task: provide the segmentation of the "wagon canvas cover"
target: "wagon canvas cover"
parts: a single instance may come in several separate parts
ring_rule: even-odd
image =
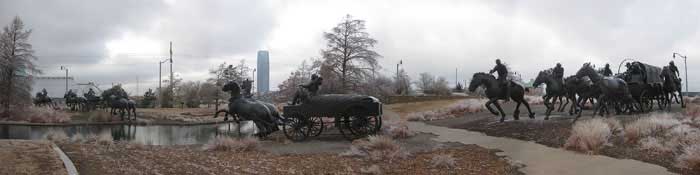
[[[646,83],[649,84],[663,83],[663,81],[661,78],[661,73],[662,69],[658,67],[643,63],[640,62],[639,64],[642,65],[646,73]]]

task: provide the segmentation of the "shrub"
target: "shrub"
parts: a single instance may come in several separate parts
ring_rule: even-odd
[[[544,104],[544,99],[540,96],[533,96],[528,95],[524,96],[524,98],[528,103],[530,105],[539,105]]]
[[[357,140],[352,143],[350,150],[340,155],[343,156],[358,156],[368,158],[375,161],[388,161],[390,162],[396,159],[402,159],[407,157],[408,155],[398,143],[397,143],[390,137],[379,135],[370,136],[366,139],[361,140]]]
[[[676,161],[676,166],[682,168],[688,169],[696,171],[700,171],[700,144],[693,144],[695,145],[690,145],[686,146],[683,150],[683,153],[679,156],[678,157]]]
[[[252,151],[258,149],[259,145],[259,140],[254,137],[248,137],[240,139],[236,139],[228,137],[217,137],[209,143],[205,145],[204,149],[211,151],[226,151],[241,152]]]
[[[387,123],[383,124],[383,132],[384,134],[396,139],[402,139],[411,137],[415,135],[415,133],[409,130],[409,129],[405,122],[399,122],[397,123]]]
[[[571,135],[567,140],[564,146],[566,149],[584,152],[593,153],[597,153],[600,148],[607,144],[609,139],[612,135],[612,131],[610,126],[600,118],[597,118],[589,120],[583,121],[576,123],[573,127]]]
[[[69,138],[64,131],[57,130],[59,131],[53,130],[44,135],[43,139],[55,142],[64,142],[69,140]]]
[[[624,138],[626,142],[631,143],[636,143],[641,139],[648,136],[658,136],[663,134],[667,130],[682,123],[678,119],[674,118],[669,114],[665,113],[660,114],[652,114],[648,117],[639,119],[630,124],[625,127],[624,132]]]
[[[456,165],[456,159],[450,154],[444,155],[446,154],[439,154],[441,155],[436,155],[432,157],[431,162],[431,166],[435,168],[446,168],[450,169],[455,167]]]
[[[641,139],[639,142],[642,149],[654,151],[659,152],[665,152],[663,153],[670,152],[674,151],[667,146],[663,144],[663,141],[652,137],[648,137],[648,138]]]

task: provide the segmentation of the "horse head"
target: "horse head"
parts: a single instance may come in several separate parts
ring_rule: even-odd
[[[226,92],[228,91],[232,91],[230,92],[235,95],[237,94],[240,94],[241,89],[238,83],[232,81],[228,83],[227,83],[223,86],[222,90]]]
[[[549,70],[542,70],[544,71],[540,71],[533,84],[533,87],[537,87],[543,83],[547,83],[546,82],[552,75],[551,71]]]
[[[474,74],[469,85],[468,89],[470,92],[474,92],[476,89],[478,87],[484,83],[486,79],[492,78],[490,79],[495,79],[492,75],[481,72],[479,72]]]
[[[577,71],[576,76],[577,78],[588,77],[593,81],[595,82],[601,79],[599,74],[591,64],[592,63],[586,63]]]

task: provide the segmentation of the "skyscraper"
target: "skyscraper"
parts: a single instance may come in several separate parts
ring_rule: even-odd
[[[257,80],[257,92],[261,93],[265,93],[269,92],[269,76],[270,71],[269,66],[269,52],[264,50],[262,50],[257,52],[257,73],[258,71]]]

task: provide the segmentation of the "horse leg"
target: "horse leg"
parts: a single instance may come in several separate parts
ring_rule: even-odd
[[[679,90],[680,103],[681,103],[682,108],[686,108],[686,105],[683,98],[681,91]]]
[[[607,98],[606,100],[604,95],[599,95],[601,96],[597,99],[599,99],[597,104],[593,105],[595,106],[593,112],[593,117],[597,116],[598,110],[602,109],[601,107],[607,103]]]
[[[563,100],[567,100],[566,101],[565,103],[561,105],[558,111],[559,112],[564,112],[565,109],[568,104],[569,106],[569,98],[564,95],[563,97],[562,95]]]
[[[494,115],[498,116],[500,114],[495,111],[494,110],[491,106],[491,104],[493,104],[496,99],[488,99],[490,100],[485,103],[485,107]]]
[[[545,96],[544,102],[547,109],[546,108],[545,116],[545,120],[548,120],[552,110],[553,110],[554,105],[549,102],[549,101],[553,98],[549,96]]]
[[[516,102],[516,107],[514,111],[513,116],[515,120],[519,120],[519,112],[520,114],[519,108],[521,104],[522,103],[518,100],[512,100]]]
[[[505,120],[505,116],[506,116],[500,105],[496,100],[493,104],[495,105],[499,112],[500,112],[501,116],[500,122],[504,122]]]

